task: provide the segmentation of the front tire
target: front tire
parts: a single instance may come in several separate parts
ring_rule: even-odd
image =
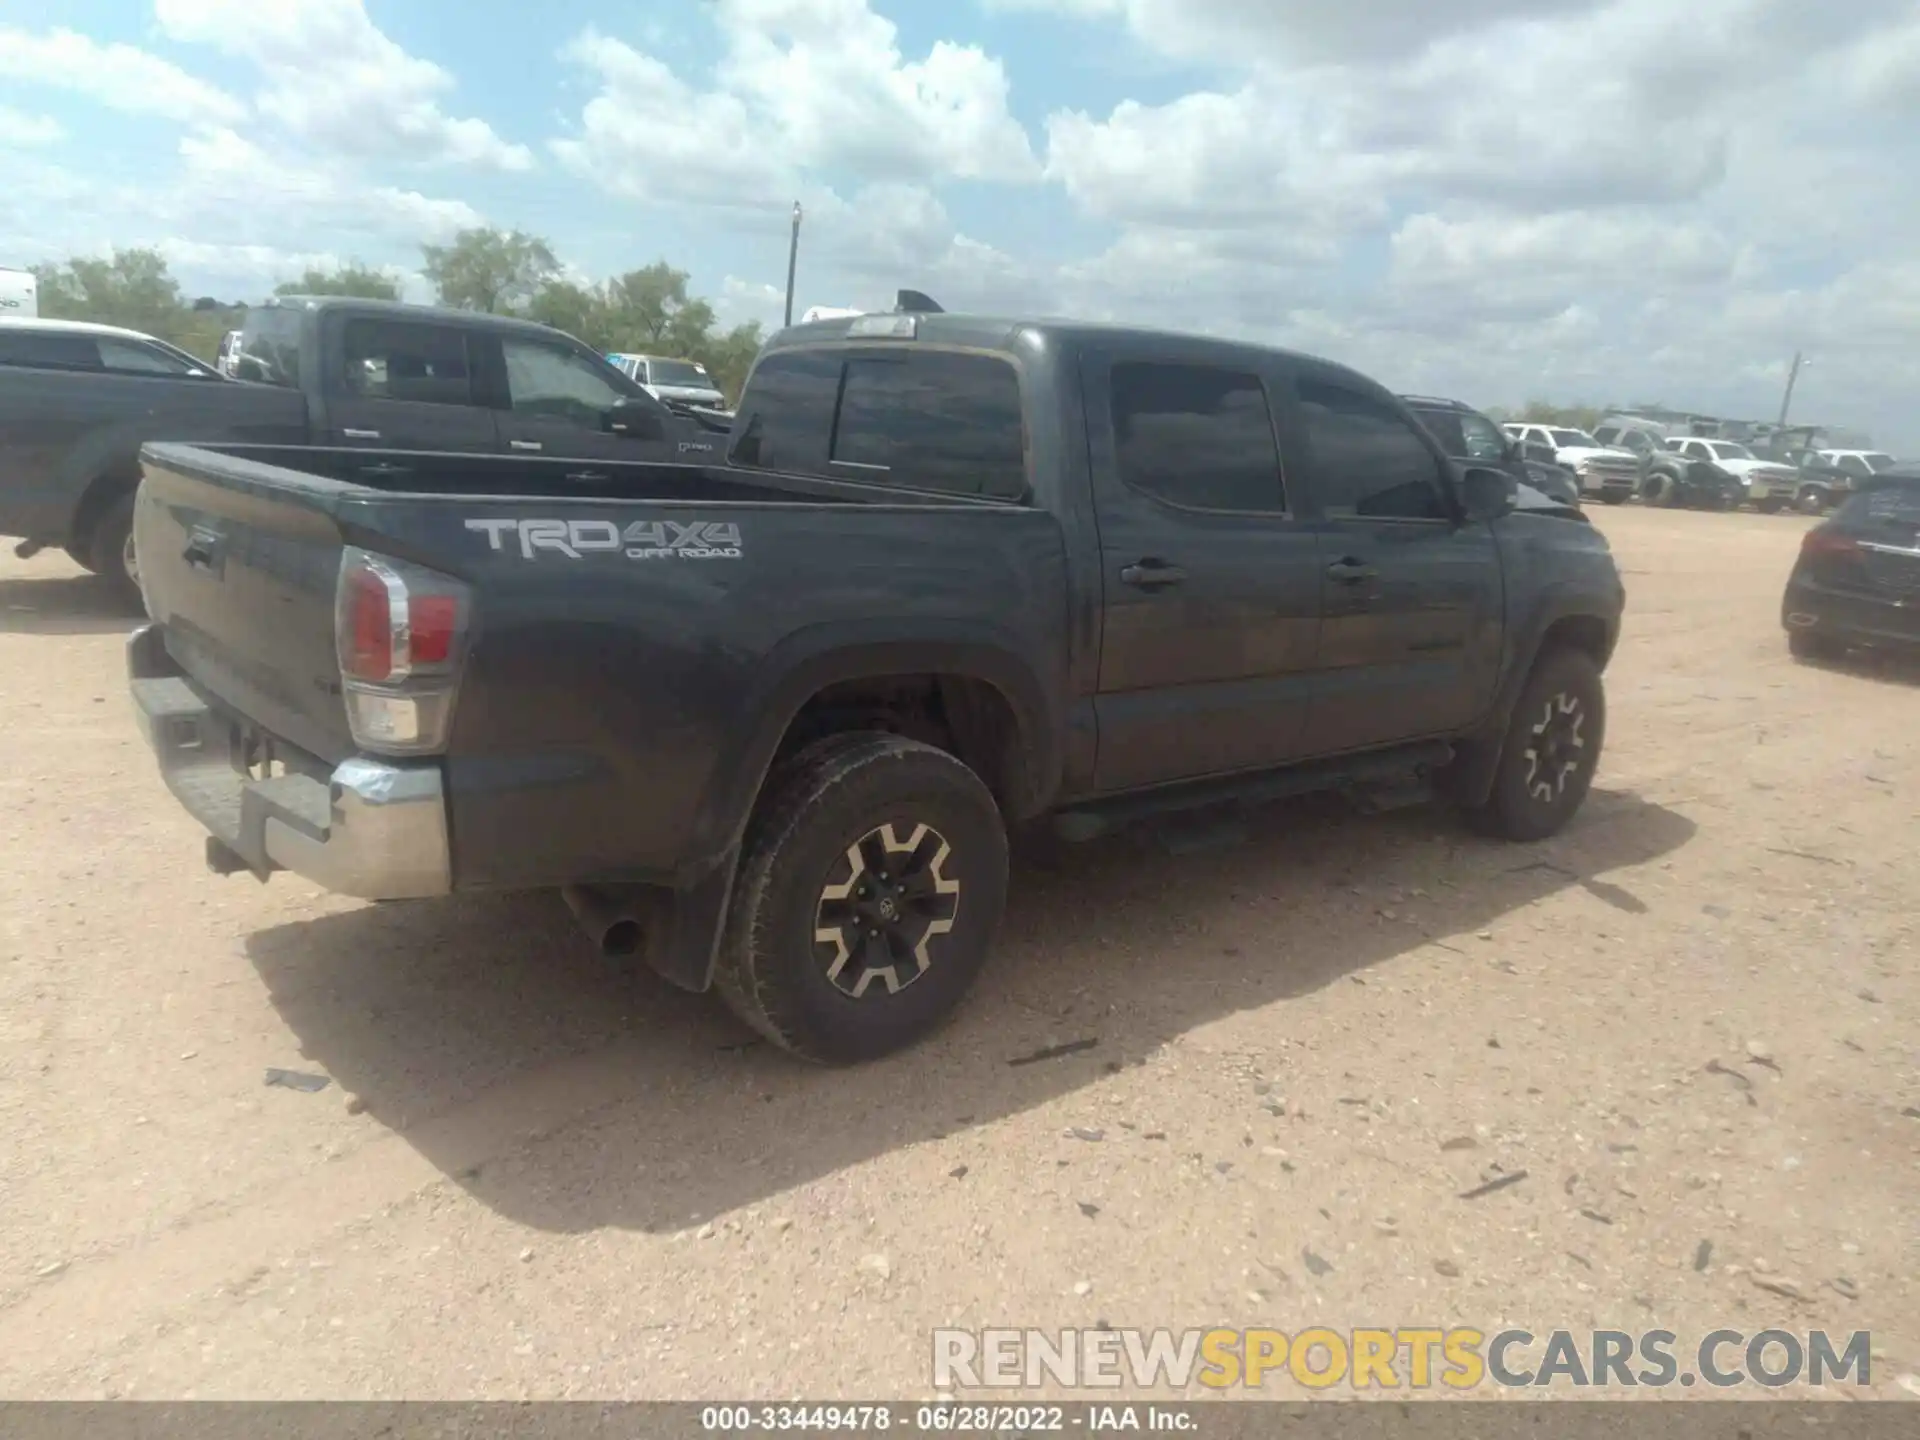
[[[850,1064],[879,1058],[921,1040],[952,1015],[984,965],[1005,904],[1008,876],[1008,839],[994,796],[974,772],[946,752],[895,734],[862,732],[828,738],[801,751],[771,775],[749,829],[718,958],[715,985],[731,1010],[766,1038],[800,1057],[821,1063]]]
[[[1769,497],[1755,502],[1755,507],[1758,512],[1770,515],[1779,513],[1784,507],[1784,501],[1776,497]]]
[[[1502,838],[1523,842],[1545,839],[1562,829],[1583,804],[1597,768],[1604,740],[1605,696],[1599,668],[1590,655],[1576,649],[1556,649],[1541,656],[1516,703],[1487,803],[1475,817],[1481,828]]]

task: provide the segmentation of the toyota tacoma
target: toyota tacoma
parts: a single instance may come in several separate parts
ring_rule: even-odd
[[[150,622],[128,641],[131,694],[167,785],[207,833],[208,864],[222,873],[293,871],[333,891],[378,900],[556,887],[603,951],[639,955],[674,984],[719,994],[769,1040],[819,1062],[859,1062],[914,1042],[952,1012],[985,964],[1009,884],[1009,830],[1045,820],[1070,840],[1166,811],[1335,788],[1377,809],[1443,795],[1494,834],[1526,842],[1556,833],[1579,809],[1602,753],[1607,667],[1625,598],[1606,540],[1583,516],[1491,470],[1455,465],[1394,395],[1349,368],[1259,346],[1131,328],[970,317],[910,308],[791,327],[772,338],[752,369],[720,464],[702,465],[296,447],[148,445],[135,527]]]

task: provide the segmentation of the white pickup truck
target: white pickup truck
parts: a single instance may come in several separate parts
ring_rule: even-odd
[[[1735,441],[1694,437],[1680,437],[1669,441],[1669,449],[1678,454],[1712,462],[1738,479],[1743,487],[1745,501],[1764,513],[1772,513],[1795,506],[1803,478],[1796,467],[1756,456],[1747,446]]]
[[[1540,424],[1515,422],[1503,426],[1506,433],[1526,447],[1545,447],[1553,451],[1557,463],[1575,475],[1583,497],[1596,494],[1604,503],[1618,505],[1631,498],[1637,487],[1640,465],[1639,457],[1629,450],[1605,445],[1584,430]]]

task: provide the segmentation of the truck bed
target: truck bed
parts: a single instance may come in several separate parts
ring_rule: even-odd
[[[336,587],[346,546],[431,569],[471,587],[470,641],[444,750],[423,760],[444,774],[455,885],[474,888],[627,881],[670,883],[715,861],[732,842],[785,723],[849,653],[895,655],[902,674],[928,668],[951,646],[1016,654],[1032,676],[1023,700],[1052,712],[1067,688],[1068,587],[1061,535],[1053,515],[1025,506],[718,467],[286,447],[145,446],[135,538],[158,647],[184,689],[244,733],[270,736],[288,770],[320,775],[360,754],[347,722],[335,641]]]

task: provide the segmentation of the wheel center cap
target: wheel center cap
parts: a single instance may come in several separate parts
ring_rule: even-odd
[[[899,919],[899,909],[894,899],[890,896],[882,896],[879,901],[877,908],[882,919],[889,922]]]

